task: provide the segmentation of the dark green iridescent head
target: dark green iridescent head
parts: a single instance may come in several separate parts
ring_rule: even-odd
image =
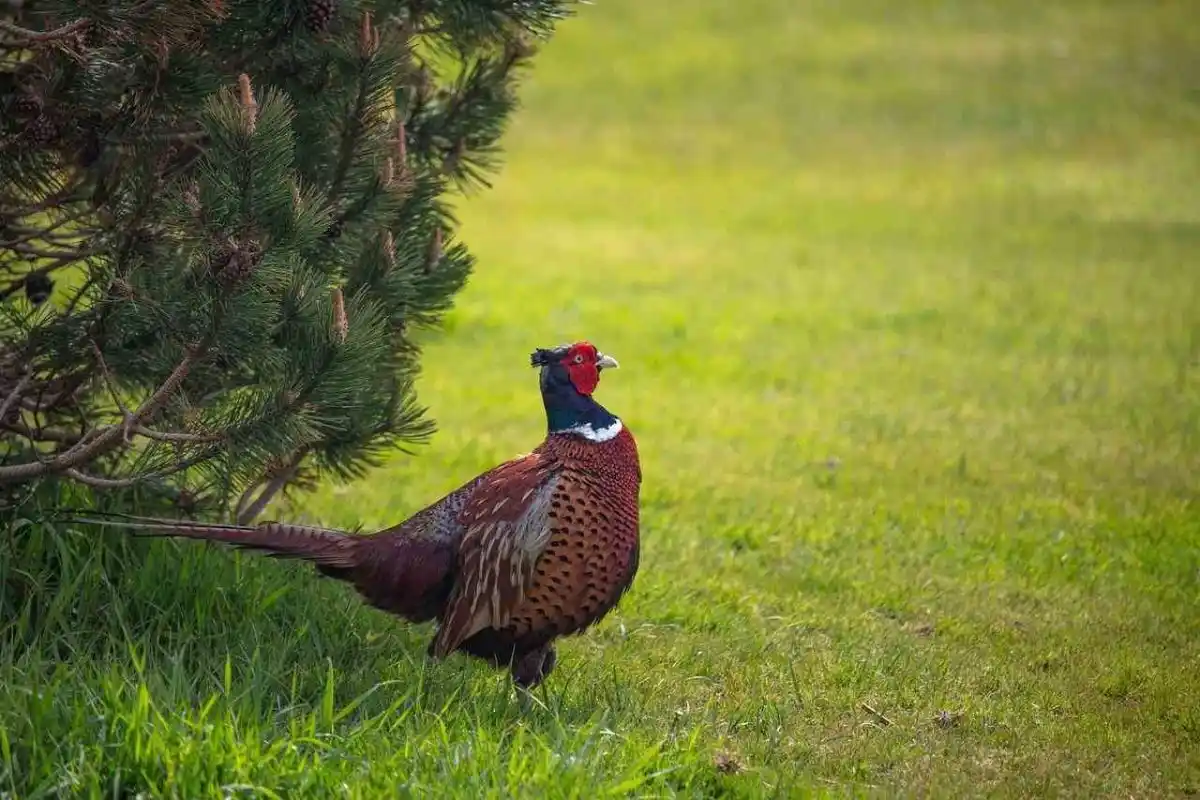
[[[601,370],[618,368],[617,360],[600,352],[589,342],[582,341],[547,349],[538,349],[531,354],[531,366],[540,367],[540,386],[547,416],[549,433],[575,434],[593,441],[605,441],[621,431],[621,422],[593,399],[592,395],[598,385]]]

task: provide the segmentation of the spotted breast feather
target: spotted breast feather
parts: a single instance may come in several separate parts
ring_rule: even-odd
[[[459,570],[443,624],[431,649],[438,656],[459,649],[501,663],[516,663],[548,646],[555,638],[579,632],[606,616],[631,584],[638,562],[638,472],[634,439],[627,429],[610,441],[585,443],[569,435],[553,434],[537,452],[498,471],[493,481],[478,490],[464,510],[462,518],[466,529],[459,551]],[[514,508],[512,498],[521,498]]]

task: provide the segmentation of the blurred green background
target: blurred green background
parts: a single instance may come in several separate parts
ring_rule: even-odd
[[[1197,459],[1195,370],[1200,353],[1200,229],[1200,28],[1191,3],[851,2],[644,3],[607,0],[582,9],[535,62],[494,188],[462,203],[463,237],[479,255],[479,268],[443,335],[431,337],[421,395],[443,430],[431,449],[353,493],[351,515],[387,519],[474,468],[537,442],[543,422],[526,355],[532,347],[587,336],[622,359],[625,369],[605,381],[603,397],[643,435],[649,492],[815,503],[811,463],[841,456],[845,494],[880,492],[892,502],[919,493],[1026,493],[1050,501],[1099,502],[1108,491],[1187,493]],[[970,481],[952,481],[964,459]]]
[[[601,1],[581,8],[534,62],[494,188],[459,203],[463,235],[480,264],[443,330],[428,332],[419,396],[441,428],[433,443],[350,486],[327,486],[272,514],[371,529],[394,523],[499,461],[535,447],[545,430],[530,350],[584,337],[621,360],[597,394],[637,435],[644,467],[642,572],[618,610],[590,633],[562,644],[558,669],[530,711],[519,709],[503,676],[465,659],[425,664],[426,631],[397,624],[301,566],[167,542],[153,543],[137,570],[109,570],[113,585],[82,576],[48,613],[119,620],[127,642],[64,621],[60,639],[0,667],[1,778],[15,774],[8,742],[29,741],[42,786],[65,772],[80,786],[110,786],[113,773],[170,777],[195,798],[253,785],[302,796],[746,796],[862,795],[1162,797],[1200,793],[1200,14],[1195,2],[948,0]]]

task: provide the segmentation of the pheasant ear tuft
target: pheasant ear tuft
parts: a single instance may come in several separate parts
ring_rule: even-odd
[[[531,366],[537,367],[541,366],[545,366],[553,363],[561,358],[561,348],[552,349],[538,348],[531,354],[530,359]]]

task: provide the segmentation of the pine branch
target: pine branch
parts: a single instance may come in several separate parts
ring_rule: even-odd
[[[308,453],[308,448],[302,448],[270,478],[266,485],[253,501],[249,500],[257,486],[253,485],[247,489],[239,499],[235,508],[237,525],[247,525],[257,518],[271,501],[295,476],[301,462]]]
[[[10,243],[19,243],[48,237],[64,226],[77,221],[92,212],[88,210],[80,209],[70,213],[66,214],[53,222],[42,227],[31,227],[13,224],[7,226],[8,230],[17,234],[19,238],[5,243],[5,247]],[[70,236],[77,234],[69,233],[61,235]]]
[[[33,442],[52,442],[69,445],[75,445],[82,439],[81,435],[57,428],[43,428],[33,429],[23,424],[15,422],[0,422],[0,428],[13,432]]]
[[[167,490],[200,481],[223,490],[221,500],[247,519],[257,515],[281,493],[317,477],[358,478],[387,452],[424,442],[435,428],[415,398],[416,326],[434,322],[450,307],[474,261],[456,236],[444,195],[488,169],[515,99],[510,69],[530,53],[520,42],[551,29],[573,0],[401,0],[380,4],[331,3],[319,32],[301,26],[301,5],[169,0],[133,0],[123,3],[56,4],[57,22],[20,11],[0,28],[0,59],[19,59],[0,77],[0,350],[0,438],[12,445],[0,470],[0,485],[56,477],[108,490],[151,481]],[[60,274],[80,272],[50,315],[7,300],[23,289],[35,306]],[[200,342],[182,354],[177,344]]]
[[[34,258],[65,262],[74,261],[101,255],[103,251],[91,249],[80,249],[75,251],[45,250],[41,248],[19,243],[8,243],[6,246],[13,251]]]
[[[97,429],[97,434],[47,461],[38,461],[0,468],[0,485],[8,484],[63,472],[88,462],[114,449],[120,445],[125,428],[123,424]],[[194,364],[207,348],[208,342],[189,349],[176,368],[151,396],[131,415],[135,423],[141,424],[156,415],[177,390]]]
[[[19,380],[0,406],[0,420],[4,420],[9,410],[14,404],[19,402],[23,393],[30,382],[31,378],[28,370]]]
[[[113,479],[87,474],[77,468],[68,468],[63,472],[67,476],[90,487],[100,489],[115,489],[131,487],[146,480],[150,479],[151,475],[137,476],[120,479]]]
[[[96,275],[92,274],[85,281],[74,293],[63,312],[64,317],[68,317],[75,313],[76,309],[86,295],[95,285],[97,281]]]
[[[207,444],[220,442],[225,440],[228,436],[219,433],[201,434],[178,431],[171,431],[165,432],[152,430],[141,426],[133,426],[132,432],[143,437],[157,441],[181,444],[189,443],[200,444]]]
[[[89,336],[89,342],[97,361],[97,365],[103,380],[116,406],[121,413],[123,424],[122,434],[125,444],[130,441],[131,432],[136,426],[131,412],[126,408],[117,391],[102,353],[94,339]]]
[[[0,196],[0,215],[16,218],[32,216],[53,209],[72,203],[81,202],[87,199],[86,195],[75,194],[80,188],[80,183],[77,181],[49,194],[38,201],[29,202],[25,200],[18,201],[11,197]]]
[[[178,461],[169,468],[123,478],[113,478],[93,475],[76,468],[68,468],[63,472],[69,477],[93,488],[106,489],[116,489],[127,488],[151,481],[164,479],[183,471],[205,459],[206,455],[200,454],[187,459]]]
[[[5,31],[18,37],[18,44],[31,44],[37,42],[47,42],[59,39],[64,39],[77,33],[83,32],[92,23],[87,19],[80,19],[49,31],[36,31],[24,28],[0,18],[0,31]]]

